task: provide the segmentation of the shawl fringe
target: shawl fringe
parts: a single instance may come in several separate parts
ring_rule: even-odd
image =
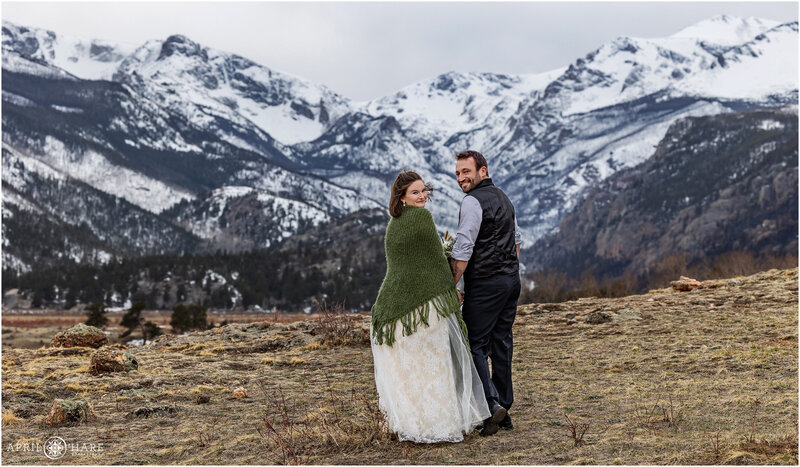
[[[437,314],[442,318],[446,318],[452,314],[456,314],[466,344],[469,351],[469,345],[467,329],[460,310],[460,298],[457,289],[453,288],[440,294],[400,317],[387,323],[377,323],[375,318],[372,319],[373,329],[372,334],[378,344],[391,346],[394,342],[398,323],[402,326],[402,336],[408,336],[416,332],[420,324],[424,324],[426,327],[430,327],[429,320],[432,305]]]

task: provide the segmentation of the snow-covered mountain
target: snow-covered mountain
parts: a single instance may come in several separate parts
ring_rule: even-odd
[[[9,55],[9,60],[14,60],[16,53],[34,63],[47,64],[64,71],[77,78],[91,80],[110,80],[123,60],[135,50],[135,45],[109,42],[96,39],[86,40],[57,34],[51,31],[15,25],[7,21],[3,21],[2,40],[3,51],[16,52],[12,54],[4,53],[4,59]],[[3,61],[3,70],[7,68],[6,60]]]
[[[622,168],[636,165],[649,157],[671,123],[678,118],[723,113],[729,110],[797,102],[797,23],[781,24],[755,19],[740,19],[722,16],[706,21],[666,39],[622,37],[603,45],[563,69],[536,75],[514,76],[450,72],[410,86],[392,95],[366,103],[331,132],[312,142],[294,145],[311,165],[347,169],[347,177],[362,185],[362,192],[373,193],[378,177],[367,172],[391,173],[390,168],[413,168],[440,187],[443,195],[430,206],[440,225],[452,228],[461,193],[452,178],[453,154],[466,148],[476,148],[487,156],[495,183],[505,188],[516,203],[521,226],[531,241],[554,228],[587,189]]]
[[[653,156],[639,166],[617,172],[592,189],[562,221],[559,231],[541,238],[525,262],[532,270],[561,271],[576,279],[589,271],[597,278],[638,277],[647,288],[658,287],[658,278],[674,278],[675,260],[711,268],[722,255],[750,253],[762,258],[796,255],[798,243],[798,122],[797,105],[783,108],[754,110],[679,120],[672,125]]]
[[[527,245],[558,226],[560,219],[593,187],[621,169],[634,166],[649,158],[669,127],[677,119],[797,102],[797,23],[780,24],[756,18],[716,17],[686,28],[667,38],[618,37],[559,70],[529,75],[448,72],[371,101],[355,103],[321,85],[278,72],[236,55],[206,47],[180,35],[136,47],[63,37],[55,33],[3,22],[3,146],[37,160],[59,173],[127,201],[155,216],[165,216],[194,236],[227,245],[264,247],[307,226],[328,222],[345,213],[386,205],[391,181],[401,168],[416,170],[435,185],[436,195],[428,205],[441,229],[454,229],[462,193],[453,179],[454,153],[475,148],[487,156],[491,176],[514,200]],[[7,197],[4,189],[4,202],[22,206],[23,192]]]
[[[696,23],[685,28],[670,36],[673,39],[687,39],[691,41],[700,40],[722,45],[737,45],[748,41],[759,34],[780,24],[779,22],[755,17],[742,18],[722,14]]]
[[[202,125],[217,119],[229,120],[243,126],[254,126],[284,144],[310,140],[320,136],[330,124],[349,110],[349,100],[323,87],[300,78],[280,73],[236,55],[204,47],[183,36],[175,35],[163,41],[150,41],[139,48],[122,62],[114,76],[115,80],[128,83],[165,106],[180,110],[187,118]]]
[[[668,38],[661,40],[622,37],[602,46],[571,64],[564,73],[528,102],[514,116],[514,136],[494,150],[501,161],[499,183],[507,188],[513,199],[527,199],[519,208],[521,222],[535,238],[553,228],[561,217],[580,199],[585,190],[622,168],[634,166],[649,158],[671,123],[682,117],[707,115],[748,108],[797,102],[797,22],[773,27],[737,46],[714,46],[704,38]],[[741,28],[739,23],[731,24],[731,35]],[[751,28],[760,31],[757,23]]]

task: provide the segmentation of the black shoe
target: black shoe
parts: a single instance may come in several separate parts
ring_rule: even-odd
[[[506,414],[505,418],[499,423],[499,428],[505,430],[513,430],[514,428],[511,418],[509,414]]]
[[[494,435],[499,429],[499,423],[507,416],[507,410],[498,404],[494,404],[491,410],[491,416],[484,420],[483,426],[478,433],[482,436],[487,436]]]

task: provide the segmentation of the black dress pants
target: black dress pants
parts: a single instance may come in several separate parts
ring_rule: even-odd
[[[470,347],[476,369],[481,379],[489,408],[497,403],[509,410],[513,402],[513,393],[511,371],[513,348],[512,328],[515,318],[520,289],[520,281],[518,273],[513,275],[498,275],[465,281],[465,293],[462,314],[467,327]],[[491,374],[489,367],[488,359],[491,359]]]

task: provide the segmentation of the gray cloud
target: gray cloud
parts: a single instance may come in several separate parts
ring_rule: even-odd
[[[564,66],[617,36],[662,37],[715,15],[752,16],[784,22],[797,21],[796,2],[623,2],[397,3],[379,2],[319,3],[187,2],[175,3],[65,2],[49,3],[2,2],[2,18],[24,25],[46,28],[66,35],[137,44],[179,33],[208,46],[242,55],[276,70],[312,80],[358,101],[389,94],[411,83],[449,71],[483,71],[505,73],[537,73]]]

